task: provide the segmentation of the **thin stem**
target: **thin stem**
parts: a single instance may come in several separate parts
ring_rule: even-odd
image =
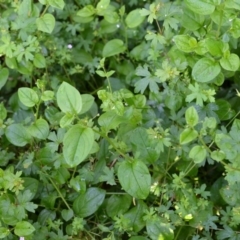
[[[50,5],[46,5],[46,7],[45,8],[40,16],[41,17],[45,14],[48,9]]]

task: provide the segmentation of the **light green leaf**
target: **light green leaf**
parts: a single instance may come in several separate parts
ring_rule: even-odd
[[[9,74],[9,70],[6,68],[4,68],[0,70],[0,91],[5,84],[6,84]]]
[[[72,209],[63,209],[61,212],[61,214],[62,218],[66,221],[69,221],[72,217],[73,219],[74,214]]]
[[[46,13],[46,14],[39,18],[37,18],[36,22],[38,30],[44,32],[48,33],[52,33],[53,30],[55,26],[55,19],[53,15],[48,13]]]
[[[102,11],[108,8],[109,4],[110,4],[110,0],[100,0],[97,5],[96,8],[97,10],[101,12]]]
[[[9,229],[4,227],[0,227],[0,239],[1,239],[5,238],[6,240],[6,237],[10,234],[10,230]]]
[[[90,17],[95,14],[95,9],[92,5],[88,5],[86,6],[82,9],[77,12],[77,15],[81,17],[88,18],[86,17]]]
[[[17,236],[21,237],[22,235],[22,237],[27,236],[34,232],[35,230],[35,229],[29,222],[25,221],[22,221],[18,222],[14,228],[14,232]]]
[[[189,128],[185,129],[180,135],[180,144],[185,144],[190,142],[197,138],[198,134],[198,132],[196,130]]]
[[[63,9],[65,4],[63,0],[48,0],[49,5],[51,6],[62,10]]]
[[[207,152],[204,146],[201,146],[197,145],[195,146],[191,149],[189,153],[189,157],[192,158],[195,163],[202,163],[206,158]]]
[[[90,128],[83,128],[82,126],[78,125],[74,125],[73,127],[69,129],[67,133],[65,135],[63,141],[63,154],[66,161],[71,167],[74,167],[80,164],[87,156],[90,152],[92,148],[94,141],[94,133],[92,129]]]
[[[225,2],[224,3],[226,8],[234,9],[239,10],[240,10],[240,1],[238,0],[225,0]]]
[[[125,51],[126,48],[122,40],[118,39],[115,39],[108,41],[105,45],[103,49],[103,52],[102,53],[103,57],[108,57],[116,55],[121,53]]]
[[[77,197],[73,203],[73,209],[76,214],[81,217],[86,217],[91,215],[98,210],[98,209],[102,204],[105,198],[105,192],[103,189],[92,187],[93,188],[88,188],[88,189],[85,194],[80,194],[79,197]]]
[[[54,92],[49,90],[47,90],[43,92],[41,96],[41,100],[45,101],[49,101],[53,100],[54,96]]]
[[[78,90],[69,84],[65,82],[63,82],[60,86],[57,92],[57,101],[58,105],[62,112],[66,113],[79,114],[82,108],[82,99],[80,94]]]
[[[174,42],[175,42],[178,49],[184,52],[188,52],[187,53],[194,51],[198,46],[196,39],[190,36],[186,35],[176,35],[174,38]]]
[[[32,136],[36,138],[41,139],[43,140],[47,138],[49,134],[49,126],[46,120],[42,119],[38,119],[34,124],[29,127],[29,132],[31,135]]]
[[[240,61],[238,55],[237,55],[233,53],[231,53],[231,54],[225,57],[223,57],[220,59],[220,63],[222,67],[226,70],[231,71],[237,71],[240,65]]]
[[[25,87],[23,87],[18,89],[18,96],[20,100],[24,105],[28,107],[32,107],[36,105],[39,101],[39,98],[37,94],[33,89]]]
[[[212,152],[211,153],[211,158],[216,161],[218,161],[218,162],[223,160],[225,157],[226,156],[224,152],[220,150],[216,150]]]
[[[134,9],[133,11],[129,12],[125,20],[125,22],[128,28],[135,28],[137,27],[144,21],[145,17],[145,16],[140,15],[140,10],[142,9]]]
[[[192,72],[192,77],[198,82],[208,82],[212,80],[216,77],[217,77],[221,70],[221,69],[218,63],[212,59],[208,58],[201,58],[194,66]]]
[[[45,68],[46,66],[46,61],[43,55],[39,53],[35,54],[33,62],[35,67],[40,68]]]
[[[88,94],[83,94],[81,95],[82,101],[82,108],[80,112],[80,114],[83,114],[90,110],[90,109],[92,106],[94,102],[94,97],[92,95]]]
[[[27,130],[23,125],[19,124],[12,124],[6,128],[5,134],[7,138],[13,145],[22,147],[29,143],[31,138]]]
[[[139,199],[143,199],[147,198],[148,195],[150,190],[151,182],[151,177],[148,169],[144,163],[140,161],[136,160],[135,160],[131,162],[124,160],[120,165],[118,169],[118,177],[121,185],[124,190],[132,196]]]
[[[198,124],[199,119],[198,114],[196,110],[192,105],[191,107],[189,107],[186,111],[185,115],[186,121],[189,126],[193,127]]]
[[[223,55],[224,47],[224,43],[221,41],[215,39],[209,38],[208,37],[205,41],[205,45],[208,50],[211,54],[213,56],[218,56],[218,57]]]
[[[105,11],[104,14],[104,18],[108,23],[115,24],[119,22],[119,15],[115,12],[109,11]]]
[[[61,118],[60,123],[60,127],[63,128],[67,127],[68,126],[72,123],[75,118],[75,116],[76,115],[67,113]]]
[[[184,0],[186,6],[194,12],[201,15],[208,15],[214,12],[215,8],[215,6],[211,0]]]

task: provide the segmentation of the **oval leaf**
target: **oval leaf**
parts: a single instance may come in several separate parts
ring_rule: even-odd
[[[184,52],[188,52],[187,53],[194,51],[195,48],[199,46],[198,45],[196,39],[190,36],[186,35],[178,35],[174,37],[174,41],[178,49]]]
[[[194,127],[196,125],[197,125],[199,119],[198,114],[196,110],[192,105],[191,107],[190,107],[186,110],[186,114],[185,115],[186,121],[189,126]]]
[[[221,69],[218,63],[213,60],[209,58],[201,58],[194,66],[192,72],[192,76],[196,81],[201,82],[208,82],[212,80],[216,77],[217,77],[221,70]]]
[[[184,0],[185,3],[188,8],[192,10],[192,11],[201,15],[208,15],[214,12],[215,8],[215,6],[208,0]]]
[[[230,54],[229,56],[221,58],[220,61],[221,66],[226,70],[231,71],[237,71],[239,67],[240,63],[238,55],[234,54]]]
[[[55,19],[53,15],[48,13],[43,16],[39,18],[37,18],[36,23],[38,30],[43,32],[50,33],[52,32],[55,26]]]
[[[180,135],[180,144],[185,144],[190,142],[197,138],[198,134],[198,132],[197,131],[193,129],[188,128],[184,130]]]
[[[15,227],[14,229],[14,233],[18,236],[20,237],[20,236],[22,237],[27,236],[34,232],[35,230],[35,229],[29,222],[25,221],[20,221],[22,222],[18,222]]]
[[[148,195],[150,190],[151,182],[151,177],[148,169],[144,163],[140,161],[135,160],[132,162],[126,161],[122,162],[118,169],[118,177],[121,185],[124,190],[132,196],[139,199],[145,199]]]
[[[22,147],[23,146],[24,146],[30,142],[30,136],[27,130],[23,125],[19,124],[12,124],[6,128],[5,134],[7,138],[13,145]]]
[[[9,74],[9,70],[6,68],[4,68],[0,70],[0,89],[6,84]]]
[[[130,12],[129,13],[126,18],[125,21],[128,28],[135,28],[137,27],[144,21],[145,17],[146,16],[141,16],[139,10],[140,12],[140,9],[136,9]]]
[[[80,94],[78,90],[69,84],[65,82],[63,82],[60,86],[57,92],[57,101],[58,105],[62,112],[66,113],[79,114],[82,108],[82,99]]]
[[[105,198],[105,191],[101,189],[92,187],[88,189],[85,194],[81,194],[74,202],[73,205],[73,209],[76,214],[81,217],[85,217],[89,216],[95,212],[96,212],[103,202]]]
[[[116,55],[121,53],[125,51],[126,47],[124,45],[123,41],[118,39],[114,39],[109,41],[105,44],[105,45],[103,49],[102,55],[104,56],[102,57],[108,57]]]
[[[39,99],[37,93],[32,89],[24,87],[18,89],[18,96],[20,100],[24,105],[28,107],[32,107],[36,105],[38,103]]]
[[[81,163],[91,151],[94,141],[94,133],[92,129],[90,128],[84,128],[80,125],[76,125],[71,128],[68,131],[65,135],[63,141],[63,154],[67,163],[72,167],[74,167]]]
[[[31,135],[32,136],[39,139],[43,139],[43,140],[47,138],[49,133],[49,126],[46,120],[42,119],[38,119],[34,124],[29,127],[29,132]]]
[[[45,68],[46,66],[46,61],[43,55],[38,53],[36,54],[35,54],[33,62],[35,67],[40,68]]]
[[[51,6],[62,10],[63,9],[65,4],[63,0],[48,0],[49,5]]]
[[[205,147],[197,145],[198,146],[194,146],[189,153],[189,157],[192,158],[195,163],[202,163],[205,159],[207,155],[207,151],[206,151]]]

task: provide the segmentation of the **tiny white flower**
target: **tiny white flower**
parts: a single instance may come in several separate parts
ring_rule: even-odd
[[[73,46],[70,44],[68,44],[67,47],[68,49],[72,49]]]

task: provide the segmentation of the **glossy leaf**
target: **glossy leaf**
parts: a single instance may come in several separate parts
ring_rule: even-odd
[[[80,94],[78,90],[69,84],[65,82],[63,82],[60,86],[57,92],[57,101],[58,105],[62,112],[66,113],[79,114],[82,108],[82,99]]]
[[[63,9],[65,4],[63,0],[48,0],[49,5],[51,6],[62,10]]]
[[[128,13],[128,14],[125,20],[126,24],[128,28],[135,28],[137,27],[144,21],[145,17],[140,15],[140,9],[135,9]]]
[[[238,55],[237,55],[233,53],[225,57],[223,57],[220,59],[220,63],[222,67],[226,70],[231,71],[236,71],[238,70],[240,65],[240,61]]]
[[[73,209],[76,214],[81,217],[86,217],[91,215],[97,211],[98,209],[102,204],[105,198],[105,191],[101,189],[93,187],[92,188],[88,188],[87,192],[84,194],[79,195],[78,199],[77,197],[73,204]]]
[[[104,57],[108,57],[112,56],[117,55],[125,51],[126,48],[122,40],[118,39],[114,39],[109,41],[105,44],[105,45],[103,49],[102,56]]]
[[[189,157],[192,158],[195,163],[201,163],[206,159],[207,153],[206,148],[203,146],[195,145],[197,146],[195,146],[191,149],[189,153]]]
[[[87,156],[90,152],[92,148],[94,141],[94,133],[92,129],[90,128],[84,128],[80,125],[76,125],[72,127],[71,127],[65,135],[63,141],[63,154],[66,161],[71,167],[74,167],[81,163]]]
[[[29,132],[31,135],[32,136],[39,139],[43,139],[43,140],[47,138],[49,133],[49,126],[46,120],[42,119],[38,119],[34,124],[29,127]]]
[[[186,121],[189,126],[193,127],[198,124],[199,119],[198,114],[196,110],[192,105],[191,107],[189,107],[186,111],[185,115]]]
[[[35,231],[35,229],[29,222],[25,221],[21,221],[17,223],[14,229],[14,233],[18,236],[20,237],[23,236],[21,237],[27,236],[31,234]]]
[[[52,33],[53,30],[55,26],[55,19],[53,15],[48,13],[45,14],[36,20],[37,27],[39,31],[45,32],[48,33]]]
[[[80,9],[77,13],[78,16],[83,17],[85,18],[90,17],[95,14],[95,9],[92,5],[88,5],[86,6],[82,9]]]
[[[205,0],[184,0],[186,6],[194,12],[201,15],[208,15],[214,12],[215,8],[215,5],[211,2],[213,1]]]
[[[189,128],[185,129],[180,135],[180,144],[185,144],[190,142],[196,139],[198,135],[198,132],[196,130]]]
[[[148,169],[144,163],[140,161],[136,160],[135,160],[131,162],[124,160],[120,165],[118,169],[118,177],[121,185],[124,190],[132,196],[139,199],[144,199],[148,196],[150,189],[151,181],[151,177]]]
[[[221,69],[218,63],[212,59],[208,58],[201,58],[194,66],[192,71],[192,75],[194,79],[198,82],[209,82],[215,78],[216,77],[217,77],[221,70]]]
[[[188,35],[178,35],[174,37],[174,41],[178,49],[184,52],[188,53],[194,51],[197,47],[198,46],[197,43],[196,39]]]

